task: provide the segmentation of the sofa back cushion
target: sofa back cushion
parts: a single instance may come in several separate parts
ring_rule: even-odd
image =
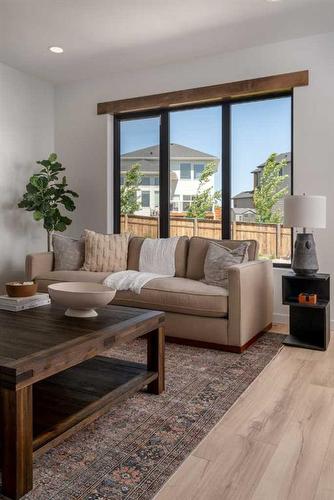
[[[125,271],[127,267],[128,245],[130,237],[130,233],[118,234],[103,234],[92,231],[86,229],[84,232],[85,240],[85,261],[82,269],[85,271],[98,272],[114,272]]]
[[[258,242],[255,240],[218,240],[199,237],[192,237],[189,242],[188,260],[186,277],[190,279],[199,280],[204,279],[204,263],[210,241],[223,246],[232,250],[238,247],[241,243],[245,242],[249,243],[248,252],[248,260],[254,260],[257,258],[258,250]]]
[[[186,273],[187,265],[187,260],[189,240],[187,236],[180,237],[176,247],[175,258],[175,276],[180,277],[185,277]],[[139,270],[139,260],[141,247],[145,238],[135,236],[130,239],[128,251],[128,257],[127,270]]]
[[[85,258],[85,238],[80,238],[79,240],[75,239],[65,236],[57,234],[52,234],[52,244],[54,255],[54,271],[63,270],[68,271],[79,270],[82,266],[84,262]]]

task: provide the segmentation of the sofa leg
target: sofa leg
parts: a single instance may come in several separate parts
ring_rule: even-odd
[[[244,345],[240,346],[228,345],[189,339],[182,338],[170,336],[166,336],[166,341],[168,342],[195,347],[199,347],[204,348],[224,351],[228,352],[239,353],[239,354],[243,352],[251,345],[263,334],[270,330],[272,327],[272,322],[259,332],[255,335],[248,341]]]

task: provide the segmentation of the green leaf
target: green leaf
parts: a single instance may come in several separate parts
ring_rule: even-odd
[[[29,206],[29,204],[27,200],[23,199],[18,203],[18,207],[21,208],[27,208],[25,207]]]
[[[51,153],[49,156],[48,160],[50,163],[54,163],[57,159],[57,154],[55,153]]]
[[[48,184],[48,180],[47,178],[43,176],[44,177],[39,177],[38,180],[37,184],[40,189],[46,189],[46,188]]]
[[[73,211],[75,209],[75,205],[73,201],[69,196],[63,195],[61,198],[62,201],[67,211]]]
[[[71,190],[66,190],[65,192],[68,194],[72,195],[73,197],[78,198],[79,196],[77,193]]]
[[[38,192],[38,188],[32,184],[30,183],[26,185],[26,189],[28,193],[32,193],[30,194],[36,193]]]
[[[64,168],[63,168],[61,163],[57,162],[56,162],[52,164],[51,167],[52,172],[58,172],[62,170],[64,170]]]
[[[43,218],[43,214],[39,211],[35,211],[33,215],[34,220],[39,221]]]
[[[45,217],[44,220],[43,227],[48,231],[53,231],[54,227],[54,223],[53,219]]]
[[[67,226],[63,221],[58,221],[60,222],[57,222],[55,226],[55,230],[58,231],[62,232],[66,230]]]
[[[32,176],[31,176],[29,180],[29,183],[33,186],[37,188],[39,188],[39,176],[40,175],[36,174]]]
[[[43,161],[38,161],[35,163],[43,165],[45,167],[49,167],[50,165],[50,161],[46,160],[41,160]]]
[[[66,225],[70,225],[72,222],[73,221],[69,218],[65,216],[61,216],[61,221],[65,223]]]

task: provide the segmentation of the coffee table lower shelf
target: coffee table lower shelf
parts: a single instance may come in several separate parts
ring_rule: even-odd
[[[51,447],[56,445],[106,412],[114,405],[154,381],[158,378],[158,372],[148,371],[146,365],[107,357],[98,356],[39,382],[33,385],[33,448],[35,456],[46,451]]]

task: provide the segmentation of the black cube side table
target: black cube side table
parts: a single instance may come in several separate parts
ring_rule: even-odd
[[[284,343],[286,345],[318,350],[326,350],[330,339],[330,274],[316,274],[312,276],[299,276],[292,272],[282,276],[282,296],[283,304],[289,305],[290,311],[290,331]],[[301,293],[317,294],[317,304],[313,305],[309,304],[300,304],[297,296]]]

